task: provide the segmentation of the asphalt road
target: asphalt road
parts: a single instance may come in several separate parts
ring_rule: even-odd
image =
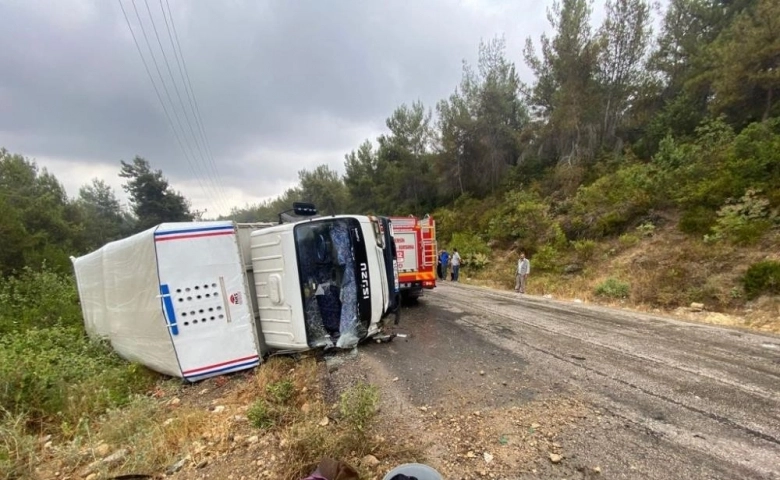
[[[598,414],[598,421],[570,430],[564,442],[566,461],[556,466],[540,460],[533,472],[518,473],[516,478],[594,478],[587,466],[600,465],[599,478],[635,478],[780,479],[780,337],[673,320],[667,318],[479,288],[445,282],[415,305],[404,309],[400,330],[410,334],[408,339],[397,339],[389,345],[370,345],[361,352],[399,380],[394,383],[413,405],[452,403],[485,409],[527,404],[535,399],[575,395]]]

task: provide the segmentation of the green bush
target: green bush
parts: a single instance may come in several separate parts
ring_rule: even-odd
[[[591,240],[580,240],[572,242],[572,244],[577,254],[578,258],[582,261],[588,260],[592,258],[595,253],[597,245],[595,241]]]
[[[452,248],[457,248],[462,260],[462,266],[472,271],[480,270],[487,266],[490,262],[489,257],[490,249],[486,243],[476,234],[459,232],[452,235]]]
[[[504,242],[518,242],[529,248],[539,244],[556,240],[557,233],[555,229],[556,224],[551,214],[549,205],[536,193],[524,190],[515,190],[506,193],[503,201],[490,220],[488,231],[489,238]]]
[[[436,223],[436,236],[440,247],[448,245],[456,228],[461,227],[457,212],[451,209],[441,208],[434,211],[432,215]]]
[[[617,279],[610,277],[596,287],[595,292],[599,296],[611,298],[628,298],[630,291],[630,285]]]
[[[66,435],[72,433],[83,418],[104,412],[106,409],[126,403],[132,393],[144,390],[151,386],[155,376],[139,365],[127,363],[109,351],[105,345],[90,341],[84,334],[81,327],[65,326],[56,326],[43,329],[34,328],[21,332],[14,332],[0,337],[0,407],[14,414],[25,414],[29,421]]]
[[[276,382],[266,385],[266,391],[273,401],[279,404],[287,404],[294,394],[295,392],[295,388],[293,382],[287,379]]]
[[[276,422],[276,417],[273,412],[273,410],[264,399],[259,399],[253,403],[247,413],[247,417],[250,423],[255,427],[261,429],[268,429],[274,426]]]
[[[360,382],[342,393],[339,406],[342,419],[357,432],[364,432],[374,419],[379,401],[379,394],[376,386]]]
[[[471,270],[481,270],[485,268],[490,262],[489,258],[486,254],[477,252],[478,253],[473,253],[464,255],[463,260],[463,265]]]
[[[571,201],[568,226],[570,236],[586,236],[594,238],[617,234],[632,221],[645,214],[659,202],[662,196],[658,194],[658,184],[653,166],[639,163],[625,165],[614,172],[601,177],[590,185],[580,187]]]
[[[491,211],[498,202],[499,198],[476,199],[466,194],[460,197],[448,208],[440,208],[433,211],[432,215],[436,222],[437,235],[440,245],[450,247],[455,243],[454,235],[460,232],[467,232],[471,233],[487,231],[489,222],[492,217]]]
[[[654,233],[656,228],[654,224],[647,222],[640,224],[635,230],[638,234],[644,237],[651,237]]]
[[[549,271],[556,270],[560,265],[560,261],[561,255],[555,247],[551,245],[543,245],[538,249],[530,260],[532,263],[532,269],[540,271]],[[516,273],[516,265],[514,273]]]
[[[685,233],[693,235],[705,235],[712,231],[712,228],[716,221],[717,216],[714,210],[704,206],[692,206],[683,211],[678,226],[679,230]]]
[[[718,219],[716,213],[728,200],[743,197],[749,189],[764,191],[770,207],[774,208],[780,204],[780,120],[775,119],[765,122],[759,122],[749,125],[737,135],[721,119],[708,122],[697,129],[697,137],[692,143],[678,144],[670,143],[668,148],[675,151],[674,157],[680,157],[679,161],[665,165],[664,175],[674,187],[668,191],[683,212],[679,228],[686,233],[708,234]],[[754,236],[753,232],[748,232],[748,237]]]
[[[624,247],[628,248],[636,245],[640,242],[640,238],[636,235],[627,233],[622,235],[618,239],[619,243]]]
[[[742,279],[743,288],[748,299],[753,299],[764,293],[776,294],[780,294],[780,262],[767,260],[755,263],[750,266]]]
[[[490,254],[490,249],[486,243],[478,235],[465,232],[461,232],[452,234],[451,248],[456,248],[464,261],[468,257],[475,254],[482,254],[486,256]],[[450,255],[454,252],[450,251]]]
[[[17,277],[0,278],[0,334],[19,331],[32,327],[47,327],[57,325],[74,326],[82,324],[82,315],[76,287],[72,277],[55,273],[49,270],[34,271],[26,267]]]
[[[772,226],[776,216],[770,209],[769,201],[755,190],[749,188],[738,202],[732,201],[723,206],[718,212],[718,218],[713,229],[716,239],[725,239],[736,244],[746,245],[754,243]]]

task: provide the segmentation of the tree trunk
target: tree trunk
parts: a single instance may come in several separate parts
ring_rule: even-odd
[[[609,96],[608,94],[607,102],[605,110],[604,123],[602,141],[605,142],[609,136],[608,132],[609,130],[609,123],[611,103],[611,99],[612,95],[611,90]]]
[[[769,115],[771,110],[773,95],[773,91],[772,87],[769,87],[767,94],[767,98],[766,105],[763,115],[762,120],[764,123],[769,117]]]
[[[462,196],[464,193],[464,189],[462,180],[461,169],[461,160],[460,156],[459,156],[457,164],[458,164],[457,173],[457,178],[460,189],[460,192]]]

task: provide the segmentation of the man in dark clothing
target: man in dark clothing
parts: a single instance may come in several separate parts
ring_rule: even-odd
[[[449,254],[446,249],[442,249],[439,259],[441,266],[441,274],[439,278],[446,280],[448,269],[448,265],[450,258]]]

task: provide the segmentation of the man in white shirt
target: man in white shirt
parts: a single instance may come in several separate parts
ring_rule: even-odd
[[[519,293],[525,293],[525,289],[526,285],[527,277],[530,272],[530,264],[529,260],[525,257],[525,253],[521,252],[517,265],[516,278],[515,291]]]
[[[461,262],[461,258],[459,254],[457,249],[454,249],[454,253],[453,253],[450,261],[452,266],[452,273],[451,280],[457,282],[459,278],[459,269]]]

